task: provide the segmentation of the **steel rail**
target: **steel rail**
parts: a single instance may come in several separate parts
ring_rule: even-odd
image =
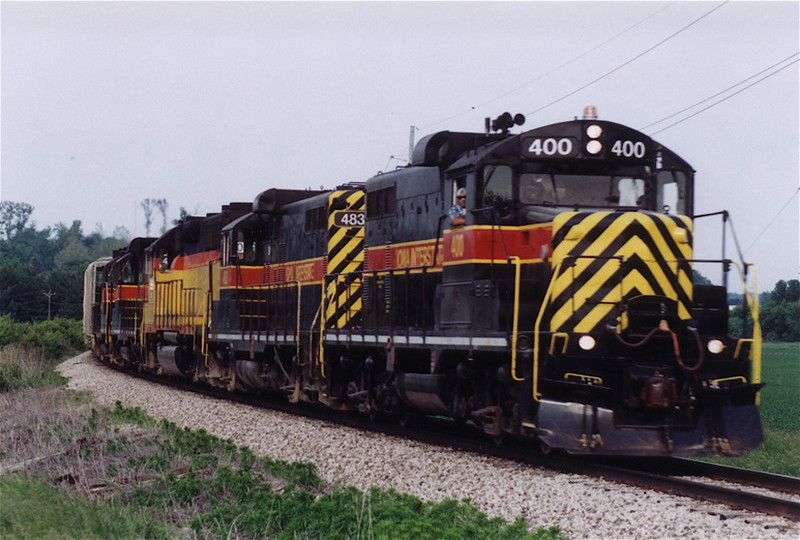
[[[607,459],[605,463],[631,469],[642,470],[663,475],[678,476],[696,476],[712,478],[738,484],[742,484],[785,493],[800,499],[800,478],[791,476],[746,469],[695,459],[674,457],[661,459],[645,458],[625,458],[625,460],[618,458]]]
[[[737,474],[737,481],[744,483],[742,489],[718,485],[703,481],[610,465],[587,462],[574,465],[567,463],[559,464],[571,472],[601,477],[612,481],[616,481],[700,500],[724,504],[733,507],[782,517],[795,521],[800,521],[800,501],[793,499],[759,493],[747,489],[751,484],[745,479],[750,478],[758,479],[755,487],[764,487],[759,481],[765,477],[757,471],[728,467],[730,474]],[[800,479],[794,478],[794,484],[800,483]]]

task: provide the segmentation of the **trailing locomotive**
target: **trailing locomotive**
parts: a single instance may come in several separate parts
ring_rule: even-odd
[[[760,330],[754,301],[750,338],[728,336],[727,287],[692,283],[694,259],[692,254],[694,171],[680,156],[635,129],[596,118],[591,111],[582,118],[512,134],[508,130],[525,119],[504,114],[482,133],[438,131],[415,145],[409,166],[325,191],[268,189],[251,204],[231,203],[215,214],[188,218],[157,239],[136,239],[125,248],[90,265],[86,272],[85,324],[87,339],[100,359],[132,369],[179,377],[233,390],[282,393],[292,402],[305,401],[407,421],[417,415],[440,415],[475,424],[499,442],[507,434],[535,437],[545,449],[556,448],[572,453],[635,455],[735,455],[759,445],[763,439],[757,404],[760,381]],[[465,224],[454,226],[447,215],[458,193],[466,193]],[[725,258],[716,263],[726,276],[735,265],[745,281],[748,266]]]

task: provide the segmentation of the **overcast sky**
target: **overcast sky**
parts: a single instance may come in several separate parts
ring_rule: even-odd
[[[166,198],[170,223],[184,206],[192,214],[212,213],[229,201],[249,201],[269,187],[307,188],[357,181],[406,163],[410,126],[417,126],[416,139],[438,130],[483,131],[484,118],[506,112],[527,114],[525,129],[571,119],[592,103],[601,117],[640,129],[684,157],[697,171],[697,213],[729,209],[745,258],[759,264],[762,290],[770,290],[776,280],[798,278],[798,188],[800,181],[798,158],[798,2],[379,2],[375,3],[301,2],[1,2],[2,37],[2,152],[0,198],[33,205],[38,228],[80,220],[87,235],[101,225],[106,234],[123,225],[136,236],[145,235],[141,199]],[[696,256],[719,258],[720,230],[707,219],[696,225]],[[698,106],[655,125],[649,125],[700,102]],[[667,127],[710,105],[709,109],[671,127]],[[157,217],[151,233],[162,227]]]

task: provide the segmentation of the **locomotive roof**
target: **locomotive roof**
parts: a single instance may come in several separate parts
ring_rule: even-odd
[[[470,133],[443,131],[428,135],[419,141],[413,150],[412,166],[435,165],[443,169],[455,170],[482,162],[490,155],[520,155],[521,141],[529,137],[574,137],[580,140],[588,126],[593,124],[601,127],[604,133],[612,133],[619,138],[634,137],[638,140],[644,140],[654,149],[660,151],[664,168],[677,168],[692,169],[690,164],[673,151],[641,132],[625,125],[605,120],[589,119],[577,119],[569,121],[556,123],[539,127],[517,134],[498,134]]]

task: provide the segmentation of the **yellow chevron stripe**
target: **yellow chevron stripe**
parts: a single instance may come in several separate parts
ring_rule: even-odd
[[[585,317],[575,325],[574,332],[589,332],[609,317],[609,314],[615,306],[603,303],[599,305],[591,311],[589,315]],[[657,294],[638,270],[634,270],[626,275],[623,279],[623,284],[621,289],[622,297],[629,295],[635,288],[643,295],[650,295]],[[619,302],[619,293],[615,292],[607,295],[602,301],[605,302]]]
[[[363,243],[364,233],[364,225],[336,226],[336,211],[332,210],[329,214],[328,225],[328,271],[343,274],[353,273],[363,269],[364,255]],[[356,314],[360,314],[362,307],[361,296],[362,278],[358,276],[340,290],[340,285],[345,282],[347,276],[337,276],[331,280],[325,288],[325,306],[324,315],[326,328],[347,328]],[[364,212],[363,201],[365,195],[363,191],[336,191],[329,196],[329,205],[345,195],[345,203],[341,211],[351,211]],[[360,206],[355,210],[350,210],[355,206]]]
[[[571,300],[554,313],[551,320],[551,329],[555,330],[562,327],[571,317],[573,313],[591,299],[593,294],[615,274],[620,269],[620,260],[612,259],[606,262],[599,271],[595,273],[583,287],[573,293]],[[575,267],[566,269],[557,279],[555,291],[560,292],[570,287],[577,276],[581,275],[588,265],[592,263],[595,259],[579,259],[576,263]],[[618,302],[622,300],[621,288],[617,286],[607,295],[608,301]]]
[[[677,251],[679,257],[689,259],[692,255],[692,246],[681,238],[686,235],[676,225],[674,216],[628,213],[616,215],[611,223],[601,225],[601,221],[608,218],[610,212],[584,213],[554,249],[553,264],[557,265],[566,258],[579,257],[572,260],[572,265],[554,278],[554,298],[562,297],[551,319],[551,331],[569,330],[569,323],[577,311],[583,310],[582,318],[572,324],[574,331],[585,332],[593,330],[608,317],[614,306],[636,290],[645,295],[659,294],[674,299],[691,298],[692,286],[690,273],[680,269],[680,261],[675,259]],[[621,264],[636,256],[648,267],[650,276],[646,277],[634,267],[621,276]],[[611,249],[634,223],[648,236],[646,240],[638,234],[629,238],[621,246]],[[554,221],[554,236],[578,213],[560,214]],[[684,319],[690,317],[688,306],[678,301],[678,316]],[[598,225],[605,227],[590,244],[582,245]],[[672,233],[669,239],[657,228],[656,221],[660,221],[663,228]],[[691,221],[685,217],[679,218],[690,232]],[[581,280],[583,284],[575,291],[570,290]],[[592,275],[587,274],[594,264],[595,269]],[[671,280],[677,279],[677,290]],[[661,270],[665,263],[670,270]],[[611,287],[606,293],[600,292]]]

